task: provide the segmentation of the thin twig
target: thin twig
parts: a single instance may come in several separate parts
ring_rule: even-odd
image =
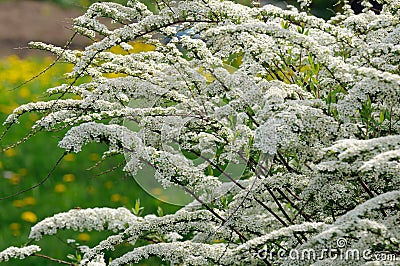
[[[277,149],[277,154],[281,163],[283,163],[286,168],[289,172],[293,172],[297,174],[300,174],[300,172],[290,166],[283,156],[281,152],[278,150]]]
[[[310,217],[306,214],[291,200],[280,188],[276,188],[276,191],[289,202],[290,205],[298,211],[307,222],[311,222],[312,221]]]
[[[34,256],[35,256],[47,259],[48,260],[62,264],[73,266],[75,266],[78,264],[74,263],[73,263],[50,257],[43,254],[38,253],[34,253],[34,254],[31,255]]]
[[[9,90],[15,90],[21,87],[35,79],[45,73],[57,63],[68,48],[77,34],[77,32],[74,32],[74,33],[64,46],[63,49],[63,50],[52,63],[39,73],[36,75],[25,81],[19,85]]]
[[[361,178],[362,177],[358,177],[358,180],[360,183],[365,192],[371,197],[369,198],[374,198],[375,196],[372,191],[371,191],[367,185]],[[380,211],[384,217],[388,217],[387,216],[386,212],[382,209],[380,209]]]
[[[4,197],[0,198],[0,200],[4,200],[7,199],[12,198],[19,195],[31,190],[41,185],[47,180],[48,180],[51,175],[57,167],[68,152],[64,152],[62,156],[61,156],[53,167],[45,177],[38,183],[26,189],[20,191],[11,195]]]

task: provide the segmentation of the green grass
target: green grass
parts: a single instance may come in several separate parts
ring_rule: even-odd
[[[120,169],[107,173],[101,174],[125,160],[122,156],[111,158],[95,168],[87,170],[93,166],[107,148],[105,145],[95,143],[87,146],[81,153],[69,155],[63,159],[49,178],[41,185],[36,188],[11,198],[0,201],[0,251],[12,245],[19,246],[27,242],[30,227],[45,217],[74,208],[105,207],[117,207],[124,206],[128,208],[134,208],[136,199],[140,199],[144,210],[143,214],[156,213],[159,206],[163,209],[164,214],[175,212],[179,207],[161,202],[144,192],[136,183],[133,177],[127,175]],[[65,131],[54,133],[43,132],[38,134],[31,139],[13,149],[0,153],[0,197],[5,197],[17,193],[38,183],[47,176],[64,151],[56,146]],[[10,111],[18,105],[33,100],[38,100],[45,89],[62,83],[61,74],[68,70],[71,66],[63,64],[56,65],[50,72],[17,89],[11,89],[44,69],[52,60],[47,58],[37,59],[32,58],[23,60],[13,56],[0,61],[0,120],[4,121]],[[48,254],[60,259],[67,260],[67,254],[75,254],[74,246],[67,245],[66,239],[71,238],[76,239],[79,243],[90,246],[95,244],[106,237],[105,233],[64,231],[56,236],[46,237],[39,242],[44,254]],[[14,125],[0,142],[2,147],[14,142],[27,134],[36,114],[22,116],[20,124]],[[53,265],[55,264],[41,258],[29,258],[23,261],[11,260],[8,265]],[[2,125],[1,132],[5,129]]]

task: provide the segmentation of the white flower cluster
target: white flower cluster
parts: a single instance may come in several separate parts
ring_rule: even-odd
[[[134,215],[127,209],[122,207],[117,209],[104,208],[84,209],[73,209],[65,213],[60,213],[52,217],[46,218],[31,228],[31,232],[29,238],[37,240],[41,239],[45,235],[52,235],[61,229],[71,229],[77,231],[82,231],[86,230],[88,231],[95,230],[99,231],[108,230],[116,232],[123,230],[139,218]]]
[[[10,247],[0,252],[0,262],[9,261],[10,258],[14,258],[23,259],[35,253],[40,251],[41,249],[39,246],[35,245],[31,245],[20,248],[16,247]]]
[[[110,235],[93,247],[81,247],[81,265],[107,265],[106,258],[111,255],[110,265],[126,265],[156,256],[172,264],[201,265],[293,264],[278,252],[260,256],[264,250],[305,250],[312,248],[322,250],[335,244],[338,236],[349,240],[348,247],[390,253],[400,249],[399,223],[400,149],[400,82],[399,1],[378,1],[384,5],[379,15],[365,9],[363,13],[355,16],[346,0],[343,10],[327,21],[292,8],[285,10],[271,5],[249,7],[228,1],[210,0],[190,0],[158,3],[159,10],[153,13],[142,3],[131,1],[125,6],[114,3],[96,3],[83,15],[75,20],[74,30],[97,40],[80,52],[35,42],[30,45],[53,53],[75,66],[66,76],[71,82],[46,90],[52,100],[25,104],[15,109],[4,123],[9,127],[17,123],[21,115],[35,111],[41,115],[32,128],[34,132],[41,130],[54,131],[67,127],[68,131],[58,145],[68,152],[80,152],[89,142],[105,142],[109,147],[102,158],[115,154],[123,154],[126,160],[124,170],[134,175],[145,165],[154,168],[154,178],[165,188],[175,186],[193,197],[193,201],[174,214],[158,217],[152,215],[137,217],[125,208],[114,209],[104,208],[73,210],[47,218],[32,227],[30,238],[37,241],[62,229],[112,231]],[[10,248],[0,254],[2,260],[25,254],[23,249]],[[122,244],[131,245],[131,250],[121,255],[112,252]],[[303,263],[319,265],[341,261],[321,259]],[[145,47],[140,53],[134,49],[137,42]],[[302,0],[299,4],[305,9],[312,1]],[[114,23],[112,27],[105,26],[104,17]],[[79,77],[89,77],[89,81],[79,84]],[[369,262],[364,260],[351,262],[357,266]],[[36,252],[36,245],[26,255]]]

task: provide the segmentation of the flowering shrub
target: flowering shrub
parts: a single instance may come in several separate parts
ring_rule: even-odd
[[[78,152],[89,142],[105,142],[110,149],[102,155],[104,159],[115,154],[124,154],[126,161],[124,170],[134,175],[144,167],[154,167],[154,176],[163,187],[178,187],[194,198],[173,215],[141,217],[138,210],[100,208],[90,209],[75,209],[47,218],[33,226],[29,237],[33,242],[64,229],[110,231],[111,235],[93,247],[80,246],[79,265],[125,265],[155,256],[172,264],[197,265],[239,265],[256,264],[279,265],[369,265],[394,263],[400,247],[398,226],[400,218],[400,134],[399,118],[400,84],[400,1],[380,1],[383,5],[379,15],[369,10],[369,2],[364,0],[365,10],[356,16],[346,1],[341,13],[327,21],[300,12],[294,8],[284,10],[271,5],[248,7],[227,1],[193,0],[170,4],[163,2],[156,13],[150,12],[142,3],[131,1],[125,6],[113,3],[94,3],[83,16],[75,19],[75,31],[97,40],[83,51],[69,50],[33,41],[32,47],[50,51],[75,66],[67,75],[71,83],[48,89],[51,100],[25,104],[15,109],[4,123],[10,128],[25,113],[36,112],[43,115],[32,127],[32,131],[69,129],[58,145],[68,153]],[[0,253],[0,259],[36,254],[39,246],[32,246],[27,254],[26,247],[9,249]],[[140,40],[155,48],[133,54],[130,42]],[[115,258],[112,252],[123,244],[130,245],[132,249]],[[85,75],[92,79],[78,86],[76,81]],[[114,22],[112,29],[103,23],[103,16]],[[125,52],[112,52],[115,47],[123,48]],[[311,1],[300,1],[303,8]]]

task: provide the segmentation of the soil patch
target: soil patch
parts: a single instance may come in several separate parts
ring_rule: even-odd
[[[22,57],[30,55],[49,55],[51,54],[26,48],[29,41],[40,41],[60,46],[64,46],[66,42],[70,39],[73,33],[72,28],[72,19],[82,14],[84,11],[73,9],[64,9],[53,4],[44,2],[28,1],[9,1],[0,3],[0,57],[16,54]],[[78,35],[74,40],[71,46],[73,48],[78,48],[83,47],[89,43],[89,40]]]

